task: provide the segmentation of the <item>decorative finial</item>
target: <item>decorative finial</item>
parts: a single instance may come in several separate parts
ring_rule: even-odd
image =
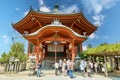
[[[30,6],[30,10],[34,10],[31,5]]]
[[[54,21],[50,24],[55,24],[60,25],[61,24],[59,20],[58,19],[54,19]]]
[[[55,6],[54,4],[54,8],[53,12],[58,13],[59,11],[59,5],[57,3]]]

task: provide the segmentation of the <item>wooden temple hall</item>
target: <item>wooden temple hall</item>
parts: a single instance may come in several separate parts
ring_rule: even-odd
[[[54,61],[58,61],[58,59],[71,58],[73,61],[78,53],[78,50],[82,51],[82,42],[86,40],[88,36],[94,32],[97,28],[93,25],[87,20],[81,10],[80,13],[69,13],[60,12],[59,10],[59,6],[57,5],[55,5],[53,10],[52,12],[48,12],[36,11],[31,8],[29,11],[29,12],[23,19],[16,23],[12,25],[14,29],[20,33],[24,38],[28,40],[28,55],[30,56],[34,56],[35,58],[35,63],[37,64],[39,60],[41,62],[47,59]]]

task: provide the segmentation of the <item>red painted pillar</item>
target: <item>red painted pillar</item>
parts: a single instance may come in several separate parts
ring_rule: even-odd
[[[39,58],[39,46],[37,45],[36,49],[37,47],[36,58],[36,66],[38,64]]]
[[[72,56],[72,61],[74,61],[75,55],[75,49],[74,40],[72,40],[72,54],[71,52]]]
[[[42,63],[43,57],[43,49],[41,48],[40,47],[39,58],[40,63]]]
[[[30,55],[30,42],[28,42],[28,55]]]
[[[40,47],[40,43],[39,39],[37,39],[37,43],[36,48],[37,52],[36,53],[36,66],[38,64],[39,58]]]

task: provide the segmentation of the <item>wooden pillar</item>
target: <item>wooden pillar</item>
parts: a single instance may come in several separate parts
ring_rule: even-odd
[[[108,73],[107,64],[106,55],[104,55],[105,67],[105,76],[108,77]]]
[[[66,57],[66,46],[64,46],[64,57]]]
[[[119,60],[119,56],[117,56],[118,64],[118,70],[120,70]]]
[[[39,58],[40,47],[39,44],[39,42],[40,44],[39,39],[37,39],[37,45],[36,50],[37,48],[36,55],[36,66],[38,64]]]
[[[68,59],[72,58],[71,57],[72,52],[71,54],[72,45],[71,42],[69,45],[68,52]]]
[[[71,55],[72,61],[74,61],[75,55],[75,49],[74,40],[73,38],[71,45],[72,43],[72,50],[71,48],[72,52],[71,50],[72,54],[71,52],[72,57]]]
[[[48,55],[48,52],[47,47],[49,46],[45,45],[45,57],[49,56]]]
[[[30,55],[30,42],[28,42],[28,55]]]
[[[37,46],[36,58],[36,66],[38,64],[39,58],[39,47]]]
[[[80,52],[82,52],[83,51],[82,46],[82,42],[80,45]]]
[[[97,62],[96,57],[97,56],[92,57],[94,58],[94,62]]]
[[[42,63],[43,57],[43,51],[41,47],[40,49],[39,55],[39,59],[40,63]]]

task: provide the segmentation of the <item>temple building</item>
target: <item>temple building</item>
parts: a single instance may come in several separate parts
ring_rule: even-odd
[[[92,34],[97,28],[87,20],[81,10],[79,13],[63,13],[59,11],[59,6],[55,4],[54,9],[52,12],[48,12],[36,11],[31,8],[29,11],[29,12],[23,19],[18,22],[14,24],[12,24],[13,28],[21,34],[24,38],[28,40],[28,55],[30,56],[34,56],[36,64],[40,61],[43,62],[43,61],[49,59],[47,60],[58,61],[59,59],[63,59],[66,58],[66,59],[70,58],[74,61],[75,58],[77,54],[81,51],[82,51],[82,42],[86,40],[90,34]]]

